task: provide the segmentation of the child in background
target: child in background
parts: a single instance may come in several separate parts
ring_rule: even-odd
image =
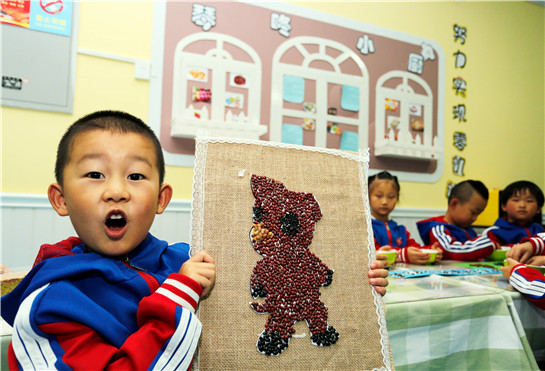
[[[527,181],[518,181],[508,185],[500,195],[500,204],[505,216],[497,219],[493,227],[488,229],[488,233],[489,237],[502,246],[512,246],[516,244],[534,239],[537,245],[543,245],[545,241],[537,235],[544,232],[543,226],[533,221],[534,217],[540,214],[544,203],[544,195],[541,189],[534,183]]]
[[[437,242],[444,252],[443,259],[450,260],[476,261],[492,253],[499,245],[495,244],[487,235],[478,236],[471,226],[478,216],[486,207],[488,199],[488,190],[482,182],[473,180],[467,180],[459,183],[452,189],[448,199],[448,207],[445,215],[431,218],[417,222],[417,226],[422,239],[425,244]]]
[[[421,251],[422,246],[412,239],[405,226],[399,225],[389,217],[399,199],[400,186],[396,176],[392,176],[388,171],[383,171],[368,178],[369,197],[372,217],[372,224],[376,249],[380,251],[394,249],[398,251],[397,260],[402,262],[414,264],[426,264],[429,260],[431,254]],[[442,258],[442,251],[436,242],[431,248],[438,251],[435,261],[440,262]]]
[[[531,265],[540,266],[545,265],[545,256],[541,255],[545,253],[542,243],[538,248],[529,241],[514,246],[511,250],[507,252],[506,266],[501,267],[504,276],[509,279],[510,284],[532,302],[541,309],[545,309],[545,277],[542,273],[535,269],[524,265],[524,263]],[[545,239],[545,233],[537,234],[541,239]]]

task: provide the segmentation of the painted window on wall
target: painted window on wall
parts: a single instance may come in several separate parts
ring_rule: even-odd
[[[368,111],[367,106],[369,99],[369,77],[364,63],[355,53],[344,45],[331,40],[312,37],[296,37],[284,42],[276,51],[272,61],[273,74],[271,88],[270,140],[297,144],[356,151],[360,148],[367,148]]]

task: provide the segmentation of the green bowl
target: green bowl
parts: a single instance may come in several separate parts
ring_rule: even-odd
[[[397,251],[395,250],[387,250],[385,251],[377,251],[377,255],[386,255],[388,259],[388,267],[390,267],[395,261],[397,255]]]
[[[438,251],[437,250],[429,249],[421,249],[421,251],[426,253],[430,254],[430,258],[427,263],[427,264],[431,264],[434,262],[435,262]]]
[[[506,254],[508,250],[509,249],[497,249],[499,250],[494,250],[491,254],[486,257],[487,260],[494,261],[502,261],[506,259]]]

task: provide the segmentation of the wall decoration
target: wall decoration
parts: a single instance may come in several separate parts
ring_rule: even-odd
[[[452,160],[452,168],[453,174],[464,177],[464,169],[466,162],[465,158],[463,158],[459,156],[454,156]]]
[[[50,1],[8,0],[0,2],[1,11],[0,15],[2,40],[2,90],[1,95],[2,105],[28,109],[72,113],[73,107],[78,31],[78,19],[79,3],[70,0]]]
[[[424,42],[421,46],[421,54],[424,59],[424,61],[429,60],[433,61],[434,60],[436,59],[436,55],[434,51],[434,47],[433,46],[429,44]]]
[[[303,109],[305,112],[316,113],[317,109],[315,104],[311,102],[304,102],[303,105]]]
[[[458,119],[459,122],[463,122],[467,121],[466,116],[466,108],[465,104],[459,104],[453,107],[453,111],[454,119]]]
[[[359,37],[357,42],[356,47],[360,52],[361,54],[366,55],[370,53],[374,53],[375,51],[374,43],[372,39],[368,35],[364,35],[360,37]]]
[[[249,86],[249,80],[247,76],[243,74],[234,73],[230,73],[230,86],[235,87],[244,88],[248,88]]]
[[[452,181],[450,179],[447,183],[445,194],[445,197],[448,199],[450,195],[452,190],[456,184]]]
[[[453,85],[452,87],[455,92],[456,95],[460,95],[465,98],[466,94],[467,86],[467,82],[461,77],[455,77],[457,78],[453,78]]]
[[[452,159],[452,173],[457,176],[465,177],[465,171],[466,159],[456,154]],[[467,83],[461,76],[453,78],[453,88],[455,95],[464,98],[466,97]],[[463,151],[467,144],[467,134],[458,130],[453,133],[453,146],[459,151]],[[466,113],[467,107],[463,102],[454,106],[453,107],[453,119],[458,120],[458,123],[463,123],[467,122]],[[467,30],[465,27],[461,27],[456,24],[453,26],[454,36],[454,44],[459,40],[462,45],[465,45],[467,34]],[[466,68],[467,58],[465,53],[459,49],[453,53],[455,60],[455,68]],[[447,199],[454,184],[450,180],[447,184]]]
[[[408,71],[418,74],[422,74],[423,73],[424,63],[424,58],[421,54],[411,53],[409,54],[408,63]]]
[[[187,80],[204,82],[208,82],[208,69],[206,68],[202,68],[194,66],[188,66],[187,71],[188,75],[187,76]]]
[[[455,57],[455,68],[464,68],[466,64],[466,55],[458,50],[458,51],[453,54]]]
[[[399,101],[398,101],[394,99],[386,98],[385,101],[385,109],[390,111],[397,112],[399,107]]]
[[[340,149],[343,150],[352,151],[357,152],[359,147],[358,142],[358,137],[357,133],[348,131],[343,131],[342,134],[340,145]]]
[[[193,89],[193,93],[192,98],[193,102],[210,102],[212,94],[210,89],[198,88],[200,87],[194,86]]]
[[[453,24],[454,36],[454,42],[458,41],[459,39],[462,45],[465,44],[466,36],[467,38],[467,28],[465,27],[460,26],[456,24],[454,26]]]
[[[225,105],[228,107],[233,108],[237,108],[242,109],[244,106],[244,96],[245,95],[236,93],[230,92],[226,92]]]
[[[453,144],[458,150],[463,151],[463,150],[467,144],[467,137],[465,133],[461,132],[454,132],[453,139]]]
[[[283,124],[282,129],[282,143],[302,145],[303,143],[303,129],[301,126],[289,124]]]
[[[303,130],[314,131],[316,127],[315,126],[315,122],[313,119],[306,118],[302,120],[304,121],[303,122],[302,126]]]
[[[304,99],[305,91],[305,80],[300,77],[288,75],[284,75],[284,79],[283,96],[284,101],[294,103],[302,103]]]
[[[345,110],[355,112],[359,111],[359,88],[355,86],[344,85],[342,88],[341,103],[341,108]]]
[[[328,123],[327,129],[328,133],[332,134],[337,135],[342,133],[342,131],[339,127],[338,123],[332,122],[334,123]]]
[[[250,2],[205,2],[194,4],[187,2],[155,2],[154,7],[154,47],[151,86],[154,94],[150,94],[150,124],[158,133],[165,152],[165,160],[169,165],[193,166],[194,138],[198,130],[207,130],[215,135],[281,142],[285,137],[284,124],[301,126],[304,119],[313,120],[314,130],[304,130],[302,144],[306,146],[340,149],[342,136],[330,135],[333,121],[340,132],[357,133],[359,147],[371,151],[371,171],[386,169],[394,173],[402,180],[433,182],[439,179],[443,170],[444,122],[444,54],[440,45],[435,41],[284,3]],[[221,100],[213,100],[205,106],[190,99],[191,87],[184,72],[190,65],[208,69],[208,81],[198,88],[209,89],[217,96],[225,97],[225,92],[243,94],[244,108],[229,107]],[[386,99],[396,103],[395,111],[384,112]],[[235,86],[233,74],[238,76],[251,84]],[[391,134],[391,113],[395,113],[399,122]],[[304,102],[313,102],[316,111],[306,111]],[[412,106],[422,108],[419,116],[409,112]],[[201,111],[201,119],[197,121],[192,114],[196,110]]]
[[[217,261],[217,272],[215,285],[209,296],[201,302],[197,313],[203,325],[203,331],[193,365],[200,370],[317,370],[326,369],[391,370],[393,366],[382,298],[367,282],[368,265],[375,257],[367,192],[368,155],[338,150],[243,139],[197,136],[196,143],[193,208],[190,244],[194,253],[205,249]]]
[[[271,15],[271,29],[275,30],[279,30],[278,31],[279,34],[285,37],[289,37],[290,35],[291,26],[290,25],[291,19],[290,17],[283,14],[274,13],[274,11]]]
[[[73,1],[44,1],[10,0],[8,1],[1,1],[0,8],[1,6],[0,20],[2,24],[12,25],[36,31],[45,32],[65,36],[70,36],[72,31],[73,5]]]
[[[216,25],[216,9],[213,7],[200,4],[194,3],[192,12],[191,21],[196,25],[202,27],[202,31],[208,31]]]

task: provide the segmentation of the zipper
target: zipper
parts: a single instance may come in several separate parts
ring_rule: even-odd
[[[150,273],[146,270],[137,266],[133,265],[130,261],[128,255],[127,255],[124,260],[124,263],[129,267],[133,269],[144,273],[148,274]]]
[[[128,267],[134,270],[144,279],[147,284],[149,288],[151,293],[155,292],[159,287],[159,283],[156,278],[152,275],[146,270],[137,266],[133,265],[130,261],[128,255],[127,255],[123,261],[124,264]]]

